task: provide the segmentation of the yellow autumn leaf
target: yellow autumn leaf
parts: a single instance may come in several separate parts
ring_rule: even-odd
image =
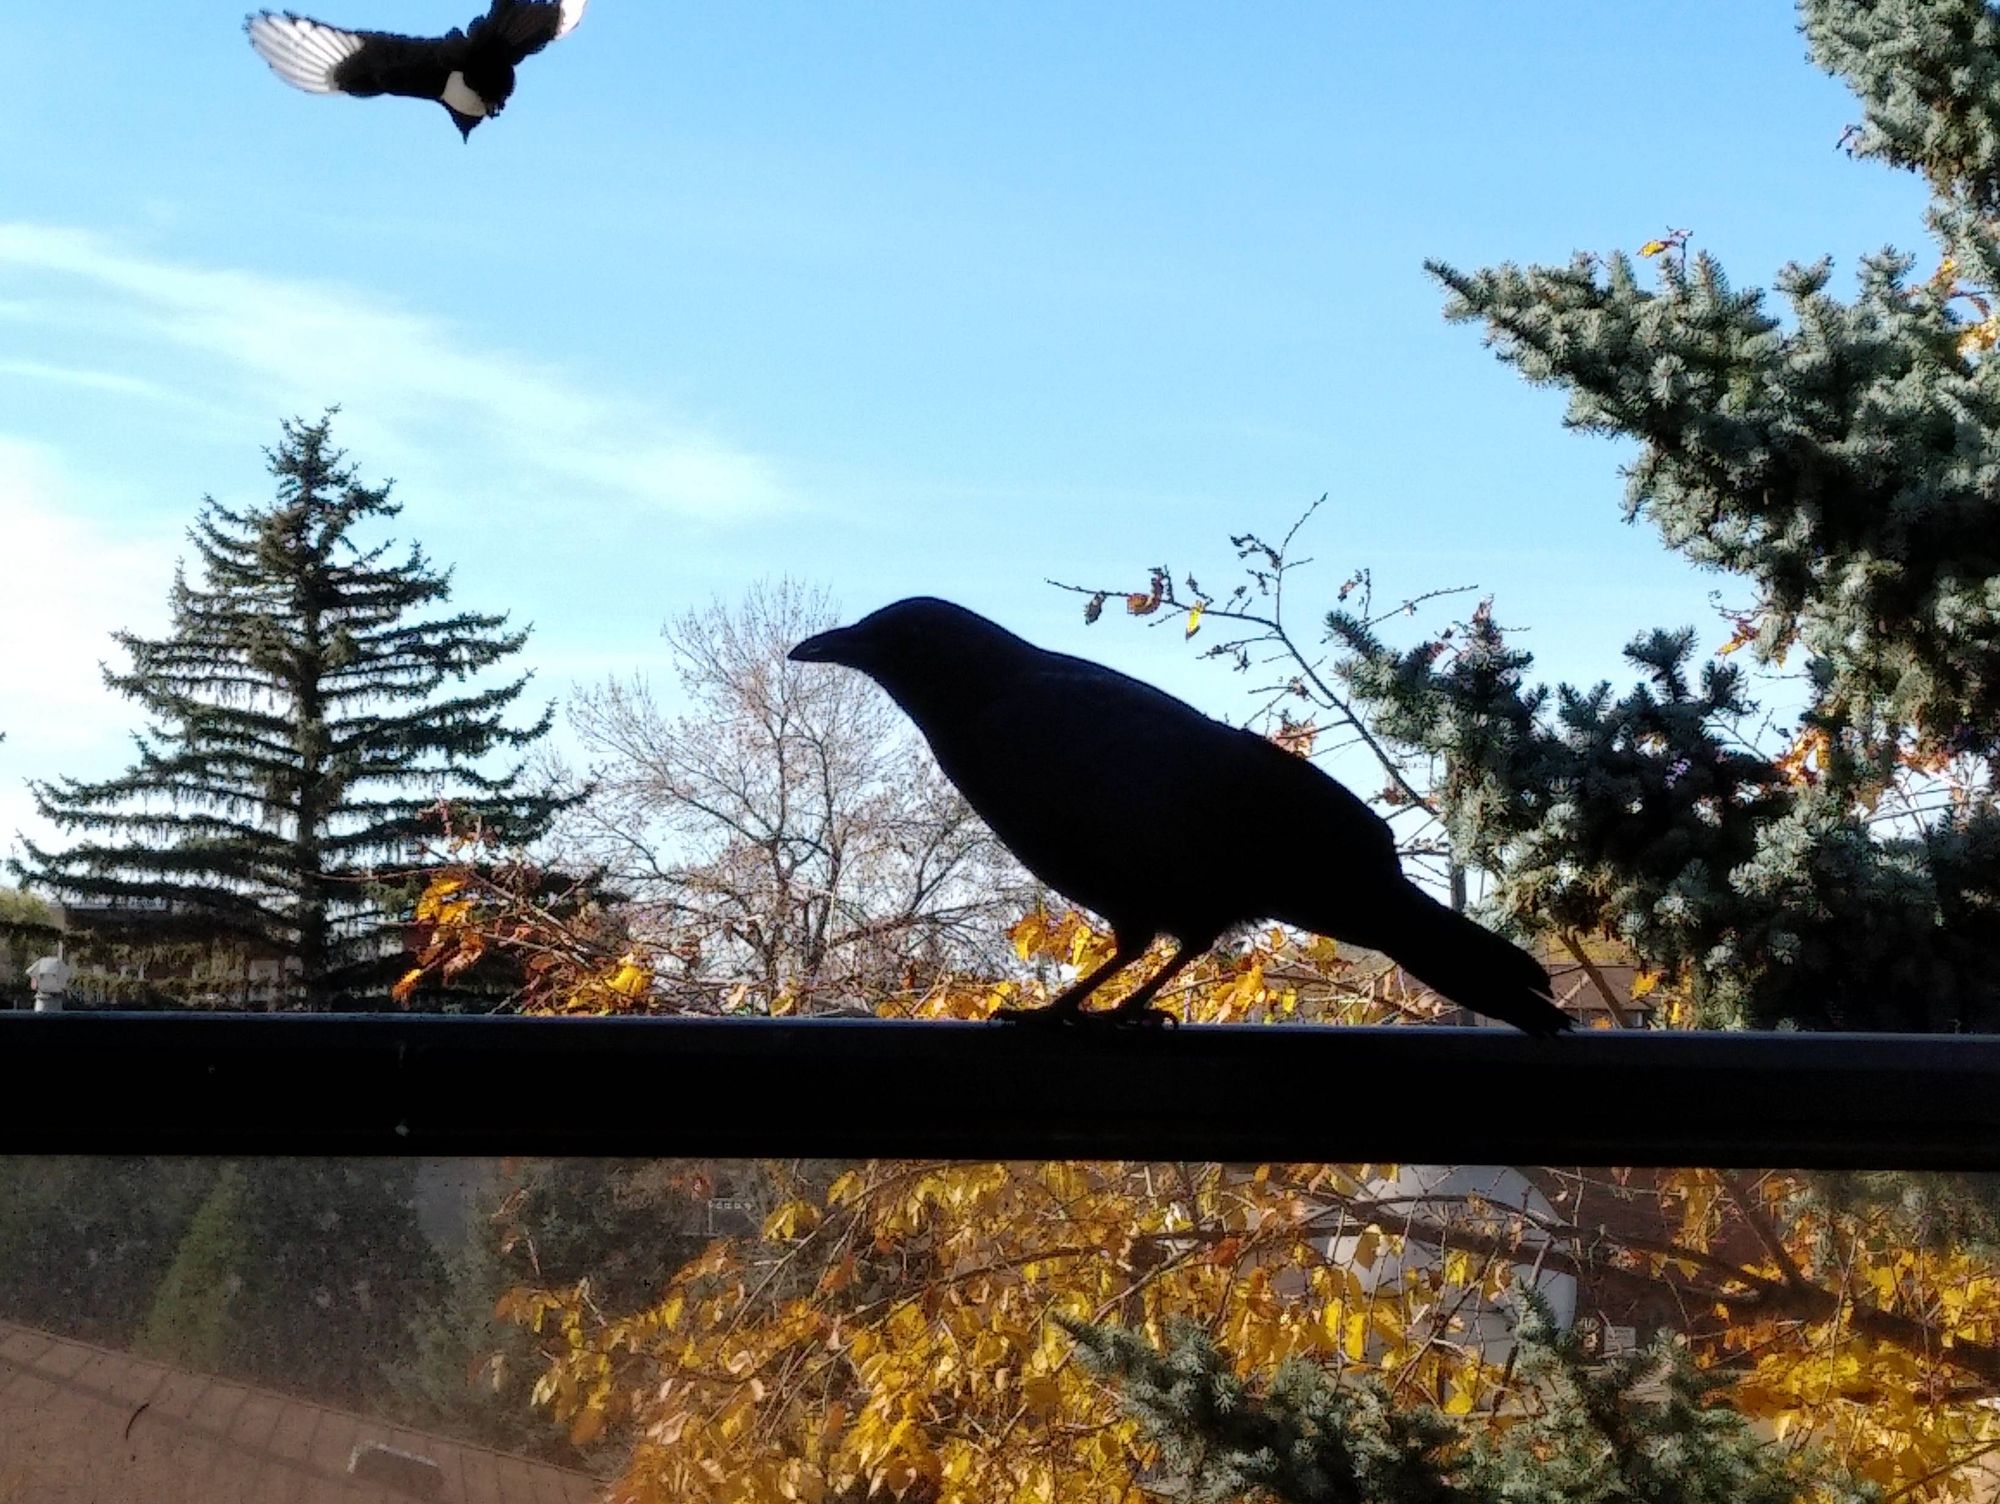
[[[1364,1269],[1372,1268],[1377,1260],[1382,1240],[1381,1228],[1371,1223],[1355,1241],[1350,1259],[1354,1266]]]
[[[1753,614],[1733,617],[1733,632],[1727,642],[1718,649],[1718,656],[1730,656],[1756,640],[1760,627],[1759,617]]]
[[[1638,254],[1642,257],[1650,258],[1658,255],[1669,249],[1669,243],[1658,238],[1647,242],[1639,248]]]
[[[585,1447],[604,1433],[607,1418],[602,1408],[595,1404],[580,1410],[570,1429],[569,1438],[572,1445]]]
[[[634,955],[628,953],[620,961],[616,970],[605,984],[609,990],[619,995],[630,998],[639,996],[650,987],[653,977],[652,971]]]
[[[1184,635],[1185,638],[1191,638],[1198,630],[1203,616],[1204,608],[1202,604],[1198,603],[1190,609]]]
[[[777,1209],[765,1219],[761,1235],[767,1240],[790,1240],[811,1232],[819,1225],[821,1217],[820,1208],[802,1200],[794,1200]]]
[[[454,896],[463,892],[465,885],[463,878],[452,875],[441,875],[431,879],[417,903],[415,917],[420,922],[434,922],[446,917],[462,917],[469,912],[470,903],[462,898],[453,904]]]
[[[1352,1361],[1359,1361],[1365,1354],[1369,1323],[1366,1310],[1357,1310],[1349,1313],[1344,1319],[1341,1343],[1341,1349],[1344,1356]]]
[[[1031,1411],[1047,1414],[1055,1412],[1060,1407],[1061,1395],[1060,1386],[1053,1376],[1040,1375],[1026,1378],[1018,1389],[1023,1401]]]
[[[1991,350],[2000,342],[2000,320],[1988,318],[1966,328],[1960,335],[1957,344],[1958,354],[1967,357]]]
[[[860,1172],[849,1170],[840,1175],[828,1189],[825,1199],[828,1207],[837,1207],[857,1200],[866,1188]]]
[[[1047,943],[1051,928],[1049,916],[1044,909],[1038,907],[1031,910],[1012,926],[1007,935],[1018,957],[1025,961],[1042,949]]]

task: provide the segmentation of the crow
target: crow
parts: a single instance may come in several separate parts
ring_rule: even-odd
[[[1150,1001],[1167,981],[1239,924],[1273,920],[1382,952],[1451,1000],[1540,1036],[1566,1030],[1571,1020],[1552,1002],[1548,973],[1530,954],[1438,902],[1403,875],[1389,825],[1339,782],[1259,735],[1219,722],[1153,687],[1095,662],[1040,649],[984,617],[942,599],[913,597],[797,643],[788,654],[795,662],[844,664],[873,678],[916,723],[945,773],[1001,841],[1039,880],[1110,924],[1115,953],[1041,1009],[1014,1011],[1015,1019],[1161,1021]],[[1176,954],[1112,1010],[1083,1014],[1082,1003],[1114,974],[1140,960],[1160,935],[1178,942]]]
[[[283,80],[304,91],[370,97],[387,94],[437,101],[446,109],[465,140],[480,122],[501,112],[514,90],[516,65],[572,29],[581,17],[588,0],[494,0],[486,14],[442,37],[416,37],[385,32],[342,30],[289,11],[262,11],[246,17],[245,30],[254,49]]]

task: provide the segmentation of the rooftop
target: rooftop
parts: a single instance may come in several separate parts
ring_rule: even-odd
[[[290,1504],[404,1504],[417,1497],[449,1504],[594,1504],[602,1486],[585,1474],[399,1427],[365,1416],[0,1321],[0,1500],[58,1504],[124,1499],[154,1504],[257,1504],[281,1499]],[[434,1463],[436,1468],[375,1454],[378,1474],[408,1479],[401,1489],[350,1473],[350,1462],[377,1447]]]

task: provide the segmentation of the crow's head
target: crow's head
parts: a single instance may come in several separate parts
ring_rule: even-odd
[[[993,664],[994,660],[1026,648],[1013,634],[963,607],[933,597],[916,597],[892,603],[849,625],[817,634],[796,644],[787,656],[794,661],[841,664],[867,674],[900,700],[927,699]]]
[[[788,655],[793,661],[835,663],[872,674],[925,659],[941,646],[940,637],[950,638],[964,631],[967,624],[990,625],[972,613],[941,599],[918,597],[895,602],[872,613],[853,624],[820,633],[796,643]]]

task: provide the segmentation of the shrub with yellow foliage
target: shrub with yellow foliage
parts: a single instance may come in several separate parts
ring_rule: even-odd
[[[1126,1327],[1158,1345],[1189,1322],[1249,1375],[1295,1360],[1379,1384],[1391,1399],[1474,1427],[1507,1428],[1527,1411],[1506,1324],[1526,1287],[1573,1279],[1580,1314],[1637,1312],[1718,1384],[1710,1399],[1751,1420],[1785,1453],[1815,1454],[1897,1500],[1970,1500],[1993,1481],[1981,1468],[2000,1448],[2000,1286],[1986,1250],[1941,1242],[1892,1197],[1838,1199],[1803,1174],[1526,1168],[1534,1199],[1412,1180],[1397,1166],[885,1162],[764,1167],[785,1189],[757,1236],[715,1239],[641,1309],[604,1309],[589,1283],[510,1291],[500,1313],[538,1334],[545,1367],[534,1396],[578,1443],[614,1442],[630,1449],[612,1496],[622,1504],[896,1500],[943,1504],[1143,1498],[1160,1446],[1084,1364],[1062,1322]],[[1330,944],[1271,932],[1192,967],[1172,999],[1195,1021],[1377,1020],[1425,1008]],[[1025,975],[935,988],[913,1007],[922,1016],[975,1018],[1037,996],[1108,953],[1109,939],[1078,915],[1033,912],[1011,932]],[[644,955],[606,952],[549,968],[548,1009],[627,1007]],[[464,923],[495,930],[475,902]]]

